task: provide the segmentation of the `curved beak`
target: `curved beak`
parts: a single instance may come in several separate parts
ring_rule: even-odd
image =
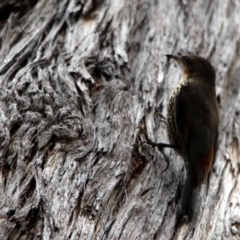
[[[179,61],[181,58],[182,57],[178,55],[166,54],[165,56],[168,58],[172,58],[177,61]]]

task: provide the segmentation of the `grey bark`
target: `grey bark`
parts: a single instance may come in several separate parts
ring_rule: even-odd
[[[0,239],[138,239],[240,239],[240,161],[239,137],[240,133],[240,14],[240,4],[239,0],[219,1],[197,1],[99,0],[82,0],[16,1],[0,2],[0,12],[4,12],[1,18],[0,81],[0,195]],[[139,128],[144,128],[153,141],[168,142],[164,120],[169,94],[177,83],[180,74],[174,64],[169,65],[163,54],[192,52],[209,59],[216,69],[217,77],[216,85],[220,108],[219,148],[210,179],[208,193],[203,185],[199,200],[199,213],[193,223],[177,224],[177,216],[185,175],[183,160],[172,150],[164,150],[170,162],[166,171],[167,162],[160,151],[144,144],[145,138]]]

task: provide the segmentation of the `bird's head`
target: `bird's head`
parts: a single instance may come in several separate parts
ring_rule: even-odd
[[[167,54],[166,57],[174,59],[178,64],[182,71],[183,75],[184,75],[188,78],[192,78],[193,77],[199,79],[201,79],[210,83],[210,82],[214,84],[215,82],[215,71],[213,67],[210,63],[209,61],[204,58],[198,56],[192,55],[182,55],[184,56]]]

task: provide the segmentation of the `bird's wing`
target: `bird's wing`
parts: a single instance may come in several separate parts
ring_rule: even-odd
[[[192,181],[193,187],[199,186],[207,176],[209,172],[212,165],[213,160],[215,151],[215,140],[216,136],[213,127],[211,123],[211,114],[210,112],[211,102],[207,102],[207,99],[204,93],[200,92],[196,85],[193,83],[182,87],[179,93],[176,97],[175,101],[175,123],[177,131],[179,135],[184,148],[189,171],[192,176]]]

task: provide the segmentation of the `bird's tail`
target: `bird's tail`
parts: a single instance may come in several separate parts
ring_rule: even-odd
[[[188,220],[191,221],[197,212],[197,204],[199,192],[199,188],[198,186],[194,186],[193,181],[189,172],[190,171],[188,171],[186,180],[183,193],[183,197],[182,204],[181,208],[182,216],[187,216]]]

